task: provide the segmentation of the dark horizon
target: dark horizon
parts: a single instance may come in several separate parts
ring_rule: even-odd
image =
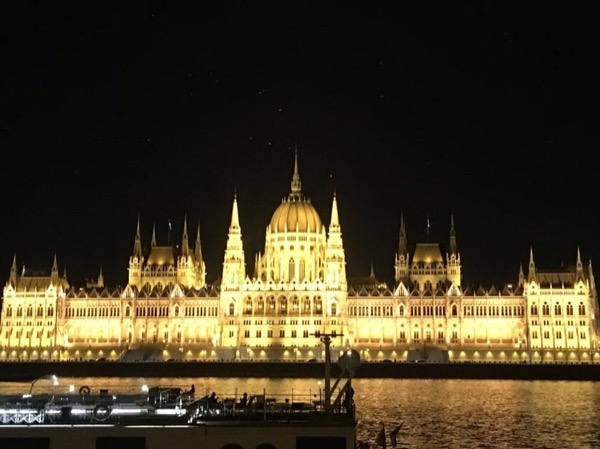
[[[3,73],[0,142],[6,154],[1,169],[5,195],[0,248],[0,277],[6,280],[15,254],[19,267],[50,269],[56,254],[61,274],[66,269],[69,280],[77,286],[103,272],[107,286],[125,285],[138,216],[142,227],[142,244],[148,245],[154,224],[159,245],[167,244],[169,220],[173,243],[180,243],[184,217],[193,241],[199,223],[209,283],[219,278],[234,194],[238,201],[248,274],[252,274],[255,253],[264,249],[265,228],[282,198],[289,193],[296,147],[303,192],[313,202],[324,224],[329,225],[332,197],[336,193],[349,278],[374,274],[391,285],[401,216],[405,219],[409,246],[426,241],[437,242],[444,254],[449,240],[450,216],[454,218],[465,285],[499,286],[516,281],[521,264],[526,269],[531,248],[539,270],[574,265],[579,247],[585,266],[600,250],[600,242],[594,221],[597,211],[594,153],[598,147],[598,70],[594,61],[599,34],[590,4],[507,3],[329,4],[313,8],[308,4],[249,4],[234,2],[224,7],[191,4],[121,5],[110,8],[73,3],[45,4],[9,2],[2,4],[2,45],[6,63]]]

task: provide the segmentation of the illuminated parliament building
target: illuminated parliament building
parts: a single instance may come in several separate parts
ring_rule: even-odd
[[[128,285],[112,288],[104,284],[102,269],[95,283],[75,288],[60,274],[56,256],[49,270],[42,275],[18,268],[16,255],[4,286],[0,325],[0,360],[172,360],[193,361],[218,360],[272,360],[291,361],[322,360],[324,356],[318,333],[333,334],[332,350],[351,347],[360,352],[362,361],[406,361],[421,360],[533,362],[598,362],[597,294],[591,263],[584,263],[576,247],[576,265],[569,269],[539,270],[531,249],[527,266],[520,269],[517,282],[500,288],[466,287],[461,284],[461,259],[452,216],[450,220],[446,253],[436,243],[410,243],[402,217],[394,262],[394,286],[377,281],[373,275],[354,280],[347,278],[342,226],[338,214],[337,197],[333,194],[328,225],[303,193],[296,155],[290,193],[279,203],[266,227],[264,251],[254,257],[254,271],[249,273],[236,196],[233,201],[221,275],[216,282],[207,283],[199,229],[189,229],[185,220],[179,245],[161,246],[153,229],[149,252],[143,250],[139,217],[128,265]]]

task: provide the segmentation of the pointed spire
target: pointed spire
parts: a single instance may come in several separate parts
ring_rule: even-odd
[[[157,244],[156,239],[156,226],[157,225],[153,224],[152,237],[151,243],[151,247],[156,247]]]
[[[234,198],[233,203],[231,220],[230,227],[230,232],[235,229],[239,229],[240,228],[239,217],[237,199],[237,193],[234,193]]]
[[[407,236],[405,226],[404,218],[402,212],[401,215],[400,231],[399,242],[399,255],[405,255],[408,253],[407,246]]]
[[[296,145],[295,155],[294,170],[293,177],[291,183],[291,190],[290,199],[298,199],[301,194],[301,183],[299,174],[298,161],[298,153]]]
[[[525,278],[523,266],[522,262],[520,263],[518,279],[518,284],[519,286],[523,286],[523,285]]]
[[[531,246],[530,248],[530,252],[528,276],[528,280],[530,281],[535,279],[536,277],[536,269],[533,254],[533,250]]]
[[[237,289],[241,288],[242,283],[246,277],[245,266],[245,261],[240,223],[239,218],[237,199],[237,194],[234,194],[231,221],[228,234],[223,265],[221,286],[225,289]]]
[[[197,234],[194,251],[195,261],[201,264],[202,262],[202,252],[201,248],[200,229],[200,224],[198,221],[197,230]]]
[[[58,266],[56,253],[55,253],[52,267],[51,272],[51,282],[54,284],[58,282],[58,276],[59,278],[58,271]]]
[[[426,242],[429,243],[430,239],[430,222],[429,215],[427,215],[426,218]]]
[[[584,280],[583,264],[582,262],[580,250],[579,245],[577,248],[576,274],[577,281],[578,280]]]
[[[373,262],[371,262],[370,271],[370,278],[374,279],[375,278]]]
[[[16,252],[13,256],[13,260],[12,265],[10,271],[9,280],[9,282],[14,288],[17,284],[17,280],[18,274],[17,269],[17,265]]]
[[[451,214],[450,235],[450,253],[453,254],[457,254],[457,245],[455,228],[454,223],[454,217],[452,212]]]
[[[137,257],[139,261],[142,257],[141,233],[140,230],[140,217],[138,213],[136,232],[134,240],[133,257]]]
[[[181,255],[186,258],[189,254],[188,234],[187,227],[187,215],[185,215],[184,218],[184,224],[183,229],[182,240]]]
[[[97,281],[97,285],[99,288],[103,288],[104,286],[104,280],[102,267],[101,265],[99,272],[98,278]]]
[[[331,213],[331,221],[329,226],[329,230],[326,242],[325,255],[325,270],[324,277],[328,285],[332,286],[332,288],[341,288],[345,289],[347,284],[345,268],[345,256],[341,228],[339,220],[337,201],[337,195],[334,191]]]
[[[534,266],[535,266],[533,254],[533,250],[531,246],[530,249],[529,267]]]
[[[339,227],[339,218],[338,213],[337,200],[335,192],[334,193],[333,198],[331,215],[330,228],[333,226]]]

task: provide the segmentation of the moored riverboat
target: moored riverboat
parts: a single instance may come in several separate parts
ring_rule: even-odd
[[[248,449],[307,448],[354,449],[357,445],[356,429],[357,425],[351,380],[360,360],[357,351],[347,350],[339,359],[343,375],[337,378],[332,387],[330,378],[329,335],[321,337],[326,344],[325,387],[318,397],[294,392],[284,397],[270,394],[265,390],[238,397],[225,394],[198,395],[196,391],[169,386],[155,386],[134,394],[115,394],[103,389],[93,393],[86,385],[68,394],[31,394],[0,396],[0,446],[4,449],[55,449],[85,448],[108,449],[162,449],[175,444],[179,449],[196,448]]]

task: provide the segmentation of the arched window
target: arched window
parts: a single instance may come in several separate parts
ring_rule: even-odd
[[[308,298],[304,298],[303,301],[303,309],[304,313],[310,313],[310,299]]]
[[[12,306],[9,305],[7,308],[7,309],[6,313],[7,317],[11,317],[12,315]]]
[[[264,301],[263,297],[259,297],[257,307],[258,305],[258,310],[260,313],[264,312],[265,307],[264,302]]]
[[[289,263],[289,279],[290,281],[294,279],[295,275],[295,262],[293,258],[290,258]]]
[[[283,297],[280,300],[280,309],[281,313],[287,314],[287,298]]]
[[[537,305],[533,304],[531,307],[531,315],[538,315],[538,310]]]
[[[452,305],[451,312],[452,316],[457,316],[458,314],[458,309],[456,305]]]
[[[31,305],[30,304],[27,308],[26,315],[28,317],[32,317],[33,313],[33,309]]]
[[[331,314],[332,316],[336,316],[337,314],[337,303],[333,302],[331,305]]]
[[[229,315],[232,316],[235,314],[235,307],[234,303],[230,303],[229,306]]]
[[[568,303],[566,309],[566,311],[568,316],[572,316],[574,312],[573,305],[570,303]]]
[[[16,314],[17,317],[22,317],[23,315],[22,307],[20,306],[18,306]]]
[[[245,309],[246,309],[246,313],[251,313],[252,311],[252,302],[251,298],[248,297],[246,300]]]
[[[585,316],[586,314],[586,309],[584,304],[582,303],[584,302],[580,302],[579,307],[579,315],[581,316]]]
[[[400,305],[399,308],[399,316],[404,316],[405,314],[405,309],[404,305]]]
[[[315,311],[316,309],[317,313],[321,313],[322,311],[322,301],[321,297],[317,297],[315,300],[314,307],[315,305]]]
[[[174,308],[174,316],[177,317],[179,316],[179,307],[177,304]]]
[[[37,307],[36,316],[38,317],[42,317],[43,315],[43,309],[42,305],[40,305]]]
[[[558,316],[562,315],[562,309],[560,304],[556,302],[554,310],[554,314]]]
[[[546,303],[544,303],[542,307],[542,314],[545,316],[549,316],[550,314],[550,308],[548,304]]]
[[[299,301],[297,297],[293,297],[292,300],[292,308],[294,313],[297,313],[299,310]]]
[[[275,310],[275,300],[273,296],[270,296],[268,299],[268,304],[269,312],[274,312]]]

